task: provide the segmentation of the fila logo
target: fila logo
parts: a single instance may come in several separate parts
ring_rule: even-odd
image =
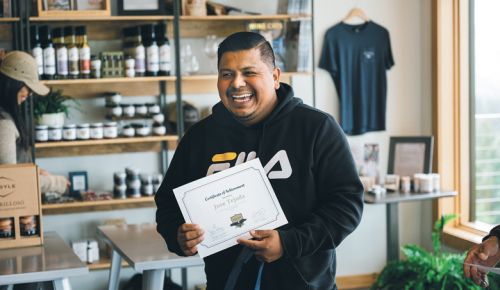
[[[213,155],[212,160],[213,164],[210,165],[207,171],[207,176],[213,174],[217,172],[222,171],[231,167],[231,163],[227,161],[236,160],[234,166],[241,164],[244,162],[252,160],[256,158],[256,152],[252,151],[248,153],[248,155],[244,152],[240,152],[238,155],[234,152],[229,152]],[[280,150],[274,155],[264,167],[265,172],[267,173],[269,179],[286,179],[290,177],[292,173],[292,169],[286,152],[285,150]],[[281,167],[281,171],[270,171],[278,162]]]

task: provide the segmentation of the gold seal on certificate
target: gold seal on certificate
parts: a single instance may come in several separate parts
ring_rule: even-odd
[[[255,159],[250,161],[197,180],[174,189],[174,193],[186,223],[198,224],[205,232],[205,238],[198,246],[198,253],[203,258],[237,244],[236,239],[241,238],[250,238],[249,231],[257,229],[273,229],[288,223],[286,218],[273,190],[259,159]]]

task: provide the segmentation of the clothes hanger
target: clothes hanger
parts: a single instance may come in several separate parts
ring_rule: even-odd
[[[357,0],[355,7],[351,9],[348,13],[343,19],[342,21],[346,23],[354,18],[358,18],[364,20],[362,21],[366,22],[370,21],[370,19],[361,8],[357,7]]]

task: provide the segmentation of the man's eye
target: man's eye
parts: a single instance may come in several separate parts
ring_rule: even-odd
[[[221,76],[225,78],[230,77],[233,75],[230,73],[222,73]]]
[[[253,76],[257,74],[256,73],[251,71],[247,71],[249,72],[245,72],[245,75],[249,76]]]

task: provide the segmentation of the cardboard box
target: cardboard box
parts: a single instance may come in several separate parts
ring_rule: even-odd
[[[34,164],[18,164],[14,165],[0,165],[0,220],[11,219],[13,228],[13,236],[0,238],[0,249],[30,246],[43,244],[42,216],[41,203],[41,197],[39,184],[38,167]],[[29,231],[29,235],[24,234]],[[25,228],[22,224],[27,225]],[[20,231],[24,228],[23,232]]]

